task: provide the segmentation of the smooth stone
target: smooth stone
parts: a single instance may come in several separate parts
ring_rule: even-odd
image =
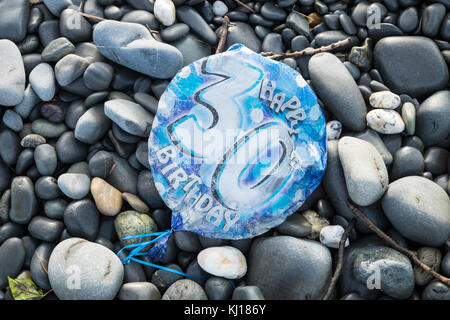
[[[181,53],[183,57],[183,66],[188,65],[197,60],[210,55],[211,53],[211,47],[194,36],[189,34],[185,36],[172,43],[172,45],[178,49]]]
[[[351,137],[344,137],[339,140],[338,147],[338,151],[344,174],[347,188],[350,198],[359,205],[364,206],[368,206],[374,203],[382,197],[388,186],[388,173],[384,162],[381,156],[376,149],[369,143],[363,140]],[[359,157],[353,157],[356,152]]]
[[[156,285],[160,292],[163,292],[167,290],[167,288],[178,280],[183,279],[183,276],[180,275],[175,273],[164,270],[158,270],[156,271],[155,271],[151,278],[151,282]],[[168,268],[173,269],[182,272],[182,270],[178,265],[171,263],[165,266]]]
[[[49,121],[45,119],[40,118],[32,122],[32,132],[36,134],[38,134],[46,138],[56,138],[60,137],[63,133],[67,131],[67,126],[63,123],[54,123]]]
[[[59,239],[60,235],[64,228],[64,224],[60,221],[41,216],[37,216],[32,219],[28,225],[28,232],[32,237],[41,241],[50,242],[54,242]]]
[[[234,22],[233,26],[229,27],[228,32],[227,40],[226,42],[225,49],[227,49],[233,45],[238,43],[242,44],[253,51],[259,53],[261,50],[261,40],[257,36],[254,29],[246,23],[240,22]],[[217,29],[216,33],[220,34],[223,28],[221,27]]]
[[[58,17],[59,17],[62,11],[66,8],[72,5],[74,5],[73,4],[72,0],[45,0],[43,1],[46,7],[52,14]]]
[[[88,14],[102,18],[104,17],[103,12],[103,8],[98,2],[98,0],[88,0],[84,1],[83,11]],[[97,22],[97,20],[92,20],[95,22]]]
[[[0,131],[0,144],[3,148],[0,148],[0,156],[4,163],[8,165],[13,165],[16,163],[21,151],[20,144],[17,134],[9,129],[4,129],[6,130]]]
[[[441,38],[445,40],[446,41],[450,41],[450,13],[447,13],[443,20],[442,25],[441,23],[440,34]]]
[[[205,292],[201,286],[195,282],[191,280],[187,279],[182,279],[175,282],[171,285],[167,289],[163,296],[162,295],[162,300],[209,300]]]
[[[174,24],[169,27],[163,29],[160,33],[161,38],[165,41],[170,42],[176,41],[176,40],[180,39],[188,34],[190,30],[189,26],[183,23],[177,23],[175,24]]]
[[[62,199],[55,199],[51,200],[45,201],[44,206],[44,212],[46,216],[52,219],[63,219],[64,215],[64,211],[69,203],[66,200]]]
[[[409,146],[418,149],[422,154],[424,150],[424,145],[422,141],[419,137],[415,136],[405,136],[403,140],[403,146]]]
[[[71,165],[67,170],[66,173],[83,174],[89,176],[88,165],[88,163],[84,161],[80,161]]]
[[[60,104],[52,103],[47,103],[42,105],[41,106],[39,110],[41,115],[41,116],[50,121],[56,123],[60,123],[64,121],[65,117],[65,107]]]
[[[82,115],[86,112],[87,108],[84,103],[83,100],[74,100],[65,111],[65,119],[64,119],[67,126],[71,129],[75,129],[77,122]]]
[[[433,146],[440,146],[446,148],[450,148],[450,123],[448,120],[450,116],[450,91],[447,90],[443,91],[438,91],[426,99],[417,110],[416,117],[416,135],[420,137],[426,147]]]
[[[143,10],[132,10],[130,11],[125,13],[121,19],[122,22],[137,23],[145,26],[146,24],[150,29],[155,30],[159,30],[160,26],[156,17],[151,13],[147,11]]]
[[[430,38],[435,38],[439,32],[439,29],[446,13],[446,10],[444,5],[440,3],[433,3],[425,8],[422,13],[422,19],[421,23],[422,33],[426,36]]]
[[[25,260],[26,252],[21,238],[13,237],[6,240],[0,247],[0,257],[3,257],[0,260],[0,289],[4,289],[8,285],[8,281],[7,277],[15,278],[19,274],[21,270]]]
[[[261,10],[260,12],[262,16],[268,19],[278,21],[282,21],[287,18],[286,17],[287,15],[285,11],[281,8],[277,6],[270,2],[267,2],[262,5]]]
[[[127,192],[123,192],[125,193],[122,193],[122,199],[126,201],[135,211],[148,214],[150,212],[150,208],[137,196],[133,194]]]
[[[308,66],[312,84],[319,97],[342,124],[347,127],[353,130],[359,131],[365,128],[365,124],[366,108],[364,100],[353,78],[341,61],[336,57],[329,53],[320,53],[313,56],[310,60]],[[350,113],[353,116],[349,117]]]
[[[53,17],[51,18],[53,19],[43,21],[40,25],[38,29],[38,35],[41,43],[44,47],[48,45],[49,43],[58,38],[62,36],[61,35],[59,31],[59,20],[58,20]]]
[[[106,60],[97,47],[94,43],[90,42],[84,42],[76,45],[75,50],[75,54],[88,60],[90,64],[97,62],[105,62],[105,59]]]
[[[223,246],[219,247],[212,247],[204,249],[198,254],[197,259],[199,266],[208,273],[220,277],[231,279],[238,279],[243,277],[247,271],[247,265],[245,257],[238,249],[228,246]]]
[[[50,257],[48,267],[48,273],[51,286],[60,300],[112,300],[116,295],[121,287],[124,273],[124,268],[119,258],[111,251],[101,245],[78,238],[70,238],[59,243],[53,251]],[[79,276],[79,289],[73,291],[73,286],[68,286],[69,282],[75,271]]]
[[[45,176],[46,175],[52,175],[55,171],[57,167],[58,161],[56,151],[52,145],[48,144],[41,144],[36,147],[34,151],[34,159],[37,169],[41,175]]]
[[[27,34],[27,30],[29,19],[31,6],[28,0],[2,0],[0,3],[0,39],[8,39],[15,42],[19,42],[23,40]]]
[[[3,115],[2,121],[7,127],[16,132],[20,132],[23,128],[23,121],[20,115],[14,111],[10,109],[7,109]]]
[[[414,7],[410,7],[402,11],[402,12],[399,16],[398,21],[398,25],[403,32],[408,33],[415,31],[419,23],[418,10]]]
[[[419,259],[421,261],[432,269],[436,272],[439,272],[442,259],[442,255],[439,249],[428,247],[422,247],[417,250],[417,256]],[[415,265],[413,266],[415,281],[418,286],[425,286],[435,278],[433,276],[426,272],[421,268]]]
[[[108,176],[111,170],[114,163],[114,162],[113,158],[111,154],[105,151],[99,151],[94,154],[89,160],[89,164],[88,168],[89,172],[92,177],[98,177],[104,179]]]
[[[0,198],[0,225],[2,225],[8,222],[9,218],[9,214],[11,197],[11,191],[12,190],[8,189],[3,191],[2,194]],[[9,188],[9,184],[8,182],[8,186]]]
[[[172,1],[170,0],[156,0],[154,3],[153,13],[154,11],[155,16],[163,25],[168,26],[172,25],[175,22],[176,18],[176,14],[175,7]]]
[[[450,251],[448,251],[443,258],[442,261],[441,265],[441,269],[444,275],[446,276],[450,276]]]
[[[47,290],[51,289],[50,283],[46,271],[48,267],[48,261],[50,257],[52,251],[54,247],[54,244],[47,243],[43,243],[37,247],[32,256],[30,264],[30,274],[33,281],[38,287]]]
[[[327,136],[327,140],[338,140],[340,137],[342,129],[342,124],[337,120],[334,120],[327,122],[326,126]]]
[[[83,161],[88,153],[88,149],[87,145],[81,142],[74,137],[73,131],[67,131],[60,136],[57,141],[56,145],[56,149],[58,160],[63,163],[68,164]]]
[[[130,282],[122,285],[118,295],[120,300],[161,300],[161,295],[157,287],[153,284],[149,282]]]
[[[102,62],[97,62],[90,65],[85,71],[83,75],[83,80],[85,84],[89,89],[99,91],[108,89],[109,86],[113,78],[114,74],[114,70],[109,64]]]
[[[347,39],[349,37],[347,34],[340,30],[327,30],[316,35],[315,40],[316,44],[318,47],[331,45],[333,43]],[[351,40],[349,43],[343,46],[338,48],[339,51],[347,50],[353,47],[354,46],[359,44],[359,39],[355,36],[350,36]]]
[[[50,176],[45,176],[38,178],[35,184],[35,190],[36,196],[40,199],[47,200],[54,199],[60,196],[60,190],[57,184],[57,180],[54,177]],[[27,174],[30,175],[29,171]]]
[[[264,238],[254,241],[250,250],[247,277],[247,284],[251,286],[256,286],[260,288],[265,298],[277,300],[282,299],[318,299],[323,295],[331,275],[331,255],[328,249],[320,243],[314,241],[298,239],[290,236],[273,236],[275,237]],[[283,264],[265,263],[260,263],[263,261],[283,261]]]
[[[17,46],[12,41],[5,39],[1,39],[0,42],[0,105],[7,106],[14,106],[20,103],[24,97],[25,85],[25,72],[24,65],[21,54]]]
[[[30,221],[32,217],[36,215],[38,211],[38,205],[36,197],[34,192],[34,188],[33,183],[29,177],[23,176],[18,176],[13,179],[11,185],[11,207],[9,215],[11,221],[20,224],[26,224]]]
[[[308,222],[308,221],[303,215],[294,213],[288,217],[283,223],[276,227],[276,230],[281,234],[300,238],[308,236],[312,234],[313,232],[312,224]]]
[[[344,64],[347,69],[350,73],[355,81],[356,81],[359,79],[360,75],[360,71],[358,67],[354,64],[352,62],[346,61],[345,60]],[[364,97],[364,94],[363,95]]]
[[[382,39],[384,38],[391,37],[395,37],[404,36],[404,34],[402,30],[395,25],[396,24],[385,22],[381,22],[383,23],[373,23],[368,27],[367,32],[368,36],[372,39],[374,43],[376,43]]]
[[[233,291],[233,288],[229,280],[223,278],[215,277],[211,277],[206,281],[205,286],[205,288],[204,288],[209,300],[225,300],[230,299]]]
[[[402,107],[402,118],[405,124],[406,132],[409,135],[414,135],[415,133],[416,119],[416,110],[415,106],[411,103],[409,102],[405,102]]]
[[[328,28],[332,30],[336,30],[341,29],[341,27],[339,19],[339,15],[331,14],[326,14],[324,17],[324,21]]]
[[[179,230],[181,231],[178,231],[174,232],[174,237],[177,247],[181,250],[186,251],[184,252],[196,253],[202,250],[202,247],[199,241],[197,234],[193,233],[194,232]]]
[[[393,110],[385,109],[375,109],[368,112],[366,118],[367,116],[367,123],[370,128],[380,133],[385,134],[394,134],[403,132],[405,129],[405,125],[401,116],[399,113]]]
[[[422,153],[418,149],[408,146],[404,146],[396,151],[394,155],[394,160],[391,167],[389,176],[391,181],[393,181],[403,177],[414,175],[421,175],[424,170],[424,159]]]
[[[446,174],[448,167],[448,161],[450,153],[446,150],[442,148],[438,147],[432,147],[427,149],[424,155],[425,171],[430,171],[433,175],[437,175]]]
[[[390,109],[395,109],[399,106],[401,102],[401,98],[397,95],[389,91],[379,91],[372,94],[371,95],[369,99],[370,104],[373,108]]]
[[[58,177],[58,185],[61,191],[67,196],[72,199],[78,200],[84,198],[89,192],[90,180],[88,176],[84,174],[64,173]]]
[[[56,62],[65,56],[71,54],[75,52],[75,47],[66,37],[61,37],[51,41],[43,50],[41,54],[41,58],[43,62]]]
[[[124,237],[136,235],[149,233],[153,233],[157,231],[157,226],[153,219],[148,215],[129,210],[122,212],[115,218],[114,225],[119,239],[123,239]],[[151,240],[151,237],[145,237],[143,238],[133,239],[121,240],[121,245],[124,246],[132,244],[135,244]]]
[[[72,202],[65,208],[63,217],[67,230],[71,236],[80,237],[92,241],[96,239],[99,231],[100,215],[95,205],[91,200],[87,199]]]
[[[351,18],[346,14],[340,14],[339,17],[339,21],[342,28],[346,34],[351,35],[356,35],[357,33],[357,29]]]
[[[97,105],[88,109],[78,120],[75,127],[74,134],[75,138],[86,144],[94,144],[102,139],[107,132],[110,127],[111,123],[110,119],[105,115],[104,109],[103,105]]]
[[[265,300],[263,293],[259,287],[255,286],[242,286],[234,289],[232,296],[232,300]]]
[[[91,180],[90,189],[95,202],[98,209],[102,214],[109,216],[114,216],[118,214],[122,206],[122,197],[121,192],[109,184],[101,178],[96,177]]]
[[[375,67],[380,73],[386,84],[393,92],[398,93],[407,94],[413,97],[418,97],[425,96],[431,93],[444,88],[448,84],[449,75],[448,68],[436,44],[430,39],[423,37],[410,37],[389,37],[381,39],[375,46],[374,53]],[[421,74],[420,78],[414,77],[415,74]]]
[[[213,5],[213,11],[214,15],[219,16],[221,17],[225,15],[228,11],[229,10],[227,6],[224,2],[220,1],[215,1]]]
[[[387,217],[399,233],[408,239],[423,245],[434,246],[439,246],[445,243],[450,233],[450,199],[446,192],[437,184],[425,178],[417,176],[409,176],[397,180],[390,184],[389,187],[382,200],[382,207]]]
[[[5,241],[10,238],[15,237],[22,237],[26,235],[26,227],[23,225],[17,224],[9,221],[5,223],[0,227],[0,245]]]
[[[282,53],[284,48],[282,37],[280,34],[274,33],[268,33],[264,38],[262,44],[262,51],[267,52],[269,52]]]
[[[27,35],[26,37],[18,46],[19,49],[22,54],[27,54],[31,53],[35,51],[39,48],[40,44],[40,42],[39,38],[35,35],[31,34],[32,35]]]
[[[386,146],[380,136],[377,132],[369,128],[367,128],[367,129],[363,131],[353,135],[353,137],[361,139],[366,141],[373,145],[377,150],[382,157],[386,165],[387,166],[391,165],[392,161],[393,161],[393,157],[391,153]]]
[[[72,8],[68,8],[63,10],[60,16],[59,23],[59,28],[61,36],[65,37],[74,43],[76,43],[90,40],[92,33],[92,26],[84,16],[82,16],[78,10]]]
[[[297,32],[298,34],[303,35],[307,37],[309,36],[310,32],[309,24],[307,19],[301,15],[295,12],[292,12],[287,16],[286,21],[286,25],[290,28]]]
[[[138,104],[122,99],[116,99],[105,102],[105,115],[109,118],[121,128],[125,131],[131,134],[145,137],[149,135],[150,128],[153,121],[153,116]]]
[[[330,223],[326,218],[322,217],[316,212],[314,210],[308,209],[302,213],[302,217],[304,217],[310,227],[310,234],[307,235],[307,238],[314,240],[318,239],[322,228],[329,225]]]
[[[182,55],[177,49],[170,45],[156,41],[145,26],[136,23],[120,22],[110,20],[106,20],[97,24],[94,30],[93,35],[94,42],[101,54],[107,58],[119,64],[152,77],[160,79],[172,78],[181,67],[182,61]],[[117,37],[118,32],[121,36]]]
[[[300,51],[305,49],[309,47],[310,45],[309,39],[302,35],[298,35],[293,38],[290,40],[291,48],[293,51]]]
[[[26,89],[25,88],[24,96],[21,102],[14,107],[13,110],[19,114],[23,119],[28,117],[32,110],[40,100],[40,99],[32,89],[30,84],[29,83]]]
[[[113,153],[113,160],[115,164],[114,170],[111,171],[108,176],[105,180],[110,184],[122,192],[129,192],[134,194],[138,194],[139,186],[138,185],[138,172],[130,166],[127,160]],[[140,194],[139,195],[145,202],[147,198],[153,196],[150,194]],[[147,192],[147,189],[144,188],[140,191]],[[139,174],[142,174],[146,171],[143,171]],[[146,197],[143,199],[143,195]]]
[[[339,248],[339,246],[342,236],[345,231],[343,227],[339,225],[329,225],[331,226],[326,226],[321,229],[320,234],[320,242],[326,246],[332,248]],[[348,239],[346,239],[344,247],[348,247],[350,243]]]
[[[84,58],[74,54],[68,54],[62,58],[56,63],[55,68],[55,74],[58,84],[62,86],[66,86],[70,84],[84,73],[86,69],[89,65],[89,61]]]
[[[422,300],[450,300],[450,287],[441,282],[437,280],[433,281],[426,286],[422,292]]]
[[[361,249],[355,257],[352,270],[356,280],[363,284],[369,284],[373,275],[373,270],[378,270],[379,274],[379,278],[380,290],[385,293],[394,298],[405,299],[411,296],[414,288],[414,277],[413,268],[409,259],[401,253],[389,247],[374,246]]]

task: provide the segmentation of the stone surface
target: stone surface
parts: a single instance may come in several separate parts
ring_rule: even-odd
[[[3,257],[0,260],[0,289],[4,289],[7,285],[8,281],[7,277],[15,278],[19,274],[22,269],[23,264],[25,260],[26,253],[23,242],[20,238],[13,237],[6,240],[0,247],[0,257]]]
[[[378,132],[384,134],[394,134],[403,132],[405,129],[405,125],[401,116],[399,113],[393,110],[383,109],[374,109],[369,112],[366,117],[367,121],[369,127]]]
[[[84,200],[74,201],[65,207],[63,218],[67,229],[71,236],[80,237],[91,241],[95,240],[99,231],[99,222],[100,216],[94,203],[89,199],[82,199]]]
[[[127,100],[121,99],[116,99],[105,102],[105,115],[109,118],[121,128],[125,131],[131,134],[141,136],[148,136],[150,131],[153,120],[153,116],[150,114],[143,108],[140,105]]]
[[[15,42],[19,42],[23,40],[27,33],[27,28],[29,20],[31,6],[29,0],[2,0],[0,3],[0,39],[8,39]]]
[[[122,206],[122,196],[120,191],[112,186],[104,180],[95,176],[92,180],[90,186],[90,190],[95,201],[97,207],[100,212],[105,215],[110,216],[114,216],[118,214]]]
[[[369,98],[370,105],[374,108],[389,109],[395,109],[399,106],[401,102],[401,98],[397,95],[389,91],[380,91],[372,94]]]
[[[199,266],[208,273],[220,277],[231,279],[238,279],[243,277],[247,271],[247,265],[245,257],[238,249],[228,246],[223,246],[219,247],[212,247],[204,249],[198,254],[197,259]]]
[[[58,176],[58,185],[61,191],[67,196],[72,199],[78,200],[84,198],[88,194],[89,190],[90,183],[90,179],[87,175],[83,174],[70,173],[66,173]]]
[[[88,109],[78,120],[75,127],[74,134],[75,138],[84,143],[89,144],[94,144],[100,140],[107,132],[110,127],[111,121],[105,114],[103,105],[97,105]]]
[[[172,284],[166,291],[162,297],[162,300],[208,300],[207,296],[205,292],[201,286],[195,282],[189,279],[181,279]]]
[[[129,236],[149,233],[153,233],[157,231],[157,226],[153,219],[149,215],[143,214],[133,211],[126,211],[121,213],[115,218],[114,225],[118,236],[121,241],[122,247],[131,244],[135,244],[151,240],[151,237],[145,237],[141,238],[121,240],[125,237]]]
[[[332,226],[325,226],[325,227],[321,229],[320,236],[320,242],[326,246],[332,248],[339,248],[339,244],[341,239],[344,232],[345,231],[343,227],[339,225],[334,225]],[[346,239],[345,243],[345,247],[347,247],[350,243],[348,239]]]
[[[175,21],[176,15],[175,7],[172,1],[170,0],[156,0],[154,4],[153,13],[154,11],[155,16],[163,25],[168,26],[172,25]]]
[[[0,42],[0,105],[7,106],[13,106],[19,104],[24,97],[25,85],[25,72],[24,65],[21,54],[17,46],[12,41],[5,39],[1,39]],[[10,2],[12,3],[16,1],[1,1],[0,6]],[[0,9],[0,11],[4,9]]]
[[[29,76],[29,79],[31,86],[36,94],[41,100],[46,101],[53,99],[56,91],[56,87],[55,76],[52,68],[49,64],[45,63],[41,63],[32,70]]]
[[[29,222],[33,216],[37,214],[38,210],[38,205],[36,197],[34,192],[34,188],[33,183],[29,177],[24,176],[20,176],[13,179],[11,185],[11,207],[9,215],[11,221],[21,224],[25,224]]]

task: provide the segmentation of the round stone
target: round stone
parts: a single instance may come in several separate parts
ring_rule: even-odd
[[[401,98],[397,95],[389,91],[380,91],[374,93],[370,95],[369,100],[370,104],[373,108],[390,109],[395,109],[399,106],[401,102]]]
[[[402,118],[399,113],[393,110],[383,109],[375,109],[367,113],[367,123],[369,127],[378,132],[384,134],[394,134],[403,132],[405,128],[405,125]]]
[[[442,255],[439,249],[428,247],[422,247],[417,250],[417,256],[420,260],[434,271],[439,272],[440,267],[442,259]],[[417,286],[424,286],[426,285],[435,278],[427,272],[426,272],[421,268],[414,264],[414,275]]]
[[[409,135],[414,135],[415,131],[416,121],[416,109],[414,105],[410,102],[405,102],[402,107],[402,118],[405,124],[406,132]]]
[[[332,248],[339,248],[339,244],[341,240],[342,236],[344,232],[345,231],[343,227],[339,225],[333,225],[331,226],[326,226],[321,229],[320,234],[320,242],[326,246]],[[346,247],[350,244],[348,239],[346,239],[344,247],[345,246]]]
[[[120,191],[111,185],[101,178],[96,177],[92,179],[90,187],[91,192],[97,207],[99,211],[103,214],[107,216],[114,216],[118,214],[122,206],[122,195]]]
[[[51,175],[55,172],[57,165],[57,156],[55,148],[49,144],[40,144],[35,148],[34,155],[34,159],[37,169],[41,175]]]
[[[247,271],[247,265],[245,257],[238,249],[228,246],[223,246],[219,247],[212,247],[204,249],[198,254],[197,259],[199,266],[208,273],[220,277],[231,279],[238,279],[243,277]]]
[[[141,238],[121,240],[125,237],[142,234],[153,233],[157,231],[157,226],[153,219],[149,215],[143,214],[133,211],[126,211],[121,213],[115,218],[114,223],[115,229],[123,247],[130,244],[135,244],[151,240],[151,237],[145,237]]]
[[[327,122],[326,126],[327,134],[327,140],[338,140],[341,134],[342,128],[342,124],[337,120],[334,120]]]
[[[53,68],[47,63],[41,63],[34,68],[31,72],[29,76],[29,81],[34,91],[39,98],[44,101],[48,101],[52,99],[55,95],[56,89],[55,74],[54,76]]]
[[[163,25],[168,26],[172,25],[175,21],[176,17],[175,11],[175,7],[172,1],[170,0],[156,0],[154,4],[153,13],[154,11],[155,16]]]
[[[193,281],[188,279],[182,279],[173,283],[166,291],[162,297],[162,300],[208,300],[206,293],[200,285]]]
[[[100,216],[93,202],[89,199],[82,199],[84,200],[75,201],[71,202],[64,210],[64,222],[66,226],[67,230],[70,235],[83,238],[92,241],[96,240],[99,230],[99,224]]]
[[[84,198],[89,192],[90,180],[88,176],[84,174],[68,173],[64,173],[58,177],[58,185],[61,191],[67,196],[72,199],[76,199],[76,200]]]

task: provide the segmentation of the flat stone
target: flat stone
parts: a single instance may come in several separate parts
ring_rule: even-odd
[[[67,126],[63,123],[54,123],[49,121],[45,119],[40,118],[32,122],[32,132],[36,134],[38,134],[46,138],[56,138],[60,137],[63,133],[67,131]]]
[[[25,72],[24,65],[21,54],[17,46],[11,40],[2,39],[0,42],[0,105],[7,106],[13,106],[19,104],[24,97],[25,85]],[[0,5],[7,3],[14,3],[10,1],[1,1]],[[0,8],[1,13],[3,9]]]
[[[61,233],[65,227],[63,222],[45,217],[37,216],[32,219],[28,225],[28,231],[31,236],[36,239],[41,241],[50,242],[56,242],[59,238]]]
[[[177,17],[180,21],[188,25],[192,31],[194,31],[201,39],[205,41],[211,45],[215,45],[219,39],[211,28],[197,11],[191,7],[187,6],[178,6],[176,11]]]
[[[45,63],[41,63],[34,68],[31,72],[29,76],[29,81],[34,91],[39,98],[43,101],[47,101],[51,100],[55,96],[56,88],[55,75],[52,68],[49,64]]]
[[[395,109],[399,106],[401,102],[401,98],[397,95],[389,91],[380,91],[373,93],[369,98],[370,105],[374,108],[389,109]]]
[[[122,199],[126,201],[133,209],[141,213],[146,213],[147,215],[150,211],[150,208],[137,196],[133,194],[127,192],[123,192],[125,193],[122,193]]]
[[[301,15],[295,12],[292,12],[287,16],[286,21],[286,25],[290,28],[297,32],[299,34],[308,37],[310,32],[309,28],[309,24],[307,19]]]
[[[437,247],[445,243],[450,233],[450,199],[446,192],[437,184],[425,178],[417,176],[408,176],[395,181],[389,185],[389,187],[382,200],[382,207],[387,217],[394,227],[406,238],[421,244],[429,246]]]
[[[110,216],[114,216],[118,214],[122,206],[122,197],[121,192],[109,184],[101,178],[96,177],[92,179],[90,187],[91,192],[97,207],[100,212],[105,215]]]
[[[58,177],[58,185],[62,192],[67,196],[72,199],[78,200],[84,198],[88,194],[89,190],[90,180],[88,176],[84,174],[64,173]]]
[[[247,271],[247,265],[245,257],[238,249],[228,246],[222,246],[218,247],[212,247],[204,249],[198,254],[197,259],[199,266],[208,273],[217,276],[229,279],[238,279],[243,277]]]
[[[363,98],[354,79],[340,60],[330,53],[320,53],[313,56],[309,62],[309,71],[312,85],[319,97],[342,124],[350,129],[359,131],[365,128],[366,106]]]
[[[2,0],[0,3],[0,39],[8,39],[15,42],[19,42],[23,40],[27,33],[27,28],[29,20],[31,6],[29,0]]]
[[[32,217],[36,215],[38,211],[38,205],[36,197],[34,192],[34,188],[33,183],[29,177],[23,176],[18,176],[13,179],[11,185],[11,207],[9,215],[11,221],[20,224],[26,224],[30,221]]]
[[[75,137],[82,142],[88,144],[94,144],[102,139],[109,129],[111,124],[110,120],[105,114],[103,105],[98,105],[90,108],[78,119],[74,132]]]
[[[68,54],[58,61],[55,66],[55,73],[56,79],[61,86],[67,86],[83,74],[86,69],[89,65],[89,61],[84,58],[74,54]]]
[[[119,258],[111,251],[102,245],[87,241],[80,238],[70,238],[63,241],[57,245],[50,256],[48,268],[48,273],[51,286],[60,300],[112,300],[116,295],[121,287],[124,273],[124,268]],[[76,291],[72,286],[68,285],[75,271],[79,276],[79,287]]]
[[[65,208],[63,216],[65,225],[67,229],[71,236],[80,237],[88,240],[93,241],[97,238],[99,231],[100,215],[96,208],[94,203],[89,199],[85,199],[81,200],[72,202]]]
[[[131,134],[145,137],[149,135],[149,131],[150,131],[153,120],[153,116],[138,104],[132,102],[127,100],[121,99],[116,99],[105,102],[105,115],[109,118],[121,128],[125,131]]]
[[[163,29],[160,33],[161,37],[164,41],[171,42],[172,42],[181,38],[189,33],[190,29],[188,25],[183,23],[178,23],[174,24],[169,27]]]
[[[423,37],[408,36],[410,37],[389,37],[381,39],[376,45],[374,51],[374,56],[375,66],[380,72],[387,86],[396,93],[405,93],[413,97],[421,97],[446,87],[449,77],[448,68],[436,44],[430,39]],[[416,74],[422,74],[419,78],[412,76]]]
[[[177,49],[170,45],[156,41],[145,26],[139,24],[106,20],[97,24],[94,30],[93,35],[94,42],[101,54],[113,61],[134,70],[155,78],[162,79],[172,78],[181,67],[182,63],[182,55]],[[117,34],[122,35],[117,38]]]
[[[339,156],[342,166],[344,172],[347,189],[350,197],[354,202],[362,206],[368,206],[374,203],[382,197],[388,186],[388,173],[382,157],[374,147],[369,143],[360,139],[349,137],[344,137],[339,140],[338,148]],[[355,152],[359,157],[354,157]]]

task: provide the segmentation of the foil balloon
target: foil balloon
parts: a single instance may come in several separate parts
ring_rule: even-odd
[[[148,157],[155,185],[162,199],[172,211],[172,230],[188,230],[210,238],[236,239],[249,238],[261,234],[282,223],[287,217],[298,209],[319,184],[325,171],[327,154],[325,120],[312,89],[298,72],[287,65],[264,57],[237,43],[225,52],[198,60],[182,68],[169,84],[160,100],[148,143]],[[160,257],[167,241],[158,241],[149,254],[156,260]]]

